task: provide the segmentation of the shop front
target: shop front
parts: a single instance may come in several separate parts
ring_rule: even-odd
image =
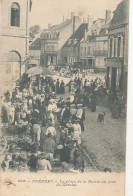
[[[112,89],[113,90],[119,90],[123,91],[124,85],[124,70],[123,59],[106,59],[105,62],[107,69],[107,87]]]

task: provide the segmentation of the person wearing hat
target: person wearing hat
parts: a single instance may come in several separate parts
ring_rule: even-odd
[[[69,147],[69,143],[66,143],[65,141],[63,148],[62,150],[61,148],[60,155],[60,161],[63,162],[69,163],[70,159],[70,154],[71,148]]]
[[[63,94],[65,93],[65,84],[62,79],[60,86],[60,93]]]
[[[82,108],[82,104],[78,104],[77,107],[78,107],[76,115],[76,118],[79,119],[79,123],[81,126],[81,130],[84,131],[83,117],[83,112],[84,112]]]
[[[1,167],[3,170],[4,171],[8,171],[10,167],[11,157],[11,156],[12,155],[9,154],[5,155],[5,157],[1,165]]]
[[[68,124],[67,122],[66,126],[68,129],[68,134],[71,134],[73,130],[73,128],[72,119],[69,119]]]
[[[52,92],[55,92],[55,85],[53,80],[51,83],[51,88]]]
[[[11,124],[14,123],[15,113],[15,108],[13,103],[11,103],[10,112],[10,122]]]
[[[75,104],[71,104],[73,105],[70,105],[70,113],[72,117],[72,119],[73,121],[76,117],[77,110],[75,106]]]
[[[33,112],[33,118],[37,119],[38,120],[39,120],[40,114],[40,112],[36,107]]]
[[[56,145],[55,141],[52,137],[52,134],[50,133],[49,132],[46,138],[43,143],[43,152],[46,153],[46,156],[52,165],[52,163],[54,154],[56,149]]]
[[[76,141],[80,144],[81,142],[81,127],[79,123],[78,119],[76,119],[73,125],[73,128],[72,139]]]
[[[60,132],[60,140],[62,144],[64,144],[66,140],[67,134],[67,130],[69,130],[63,127],[61,127]]]
[[[59,79],[57,79],[56,84],[56,94],[59,94],[60,92],[60,84]]]
[[[47,159],[43,153],[38,156],[37,165],[37,170],[41,172],[41,171],[50,172],[51,172],[52,168],[50,163],[48,159],[47,161]]]
[[[83,112],[82,105],[83,104],[77,104],[77,109],[76,118],[81,119],[82,117]]]
[[[50,100],[49,103],[48,107],[48,111],[51,110],[52,111],[56,111],[57,109],[57,103],[56,105],[55,100]]]
[[[70,117],[70,109],[68,105],[66,108],[63,109],[65,109],[63,113],[63,117],[66,123],[67,123]]]
[[[96,97],[94,91],[90,96],[90,104],[91,112],[96,112]]]
[[[28,162],[28,166],[30,167],[30,172],[37,172],[37,161],[38,159],[36,153],[36,149],[34,149],[33,148],[32,153]]]
[[[53,125],[54,127],[55,123],[55,119],[53,114],[51,110],[49,110],[47,115],[47,119],[48,125]]]
[[[79,170],[80,172],[84,172],[85,165],[84,162],[84,158],[83,158],[81,150],[79,146],[78,145],[75,149],[74,154],[74,168],[75,170]]]
[[[54,126],[53,125],[49,125],[49,127],[47,129],[45,134],[46,136],[50,133],[52,137],[52,138],[56,140],[56,130]]]
[[[66,105],[70,107],[71,103],[70,101],[70,97],[68,97],[66,103]]]

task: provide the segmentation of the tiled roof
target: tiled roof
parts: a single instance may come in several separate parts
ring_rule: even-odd
[[[121,25],[127,23],[128,23],[129,19],[128,18],[129,5],[129,1],[128,0],[124,0],[119,4],[118,5],[115,11],[114,10],[114,15],[110,23],[110,24],[109,28]]]
[[[51,28],[52,31],[61,31],[59,30],[71,23],[73,21],[71,19],[67,19],[67,20],[58,25],[53,25]]]
[[[41,48],[41,38],[36,38],[31,44],[30,43],[29,50],[40,50]]]
[[[81,41],[81,40],[84,36],[85,30],[87,30],[88,26],[88,24],[86,23],[82,23],[79,27],[75,32],[73,35],[72,33],[72,35],[67,41],[64,45],[64,46],[68,46],[75,45]]]
[[[102,28],[99,33],[99,35],[106,35],[107,34],[106,29],[107,31],[110,25],[110,22],[106,23],[106,24],[102,26]]]

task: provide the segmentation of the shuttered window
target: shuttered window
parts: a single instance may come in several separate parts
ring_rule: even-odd
[[[11,8],[11,26],[20,27],[20,7],[18,3],[12,3]]]

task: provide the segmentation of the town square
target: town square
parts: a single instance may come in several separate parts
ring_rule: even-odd
[[[46,20],[45,24],[33,24],[32,20],[35,0],[15,0],[4,0],[1,5],[2,7],[2,19],[0,35],[1,42],[0,59],[0,81],[1,85],[0,96],[0,110],[1,114],[0,123],[0,167],[3,172],[7,171],[14,172],[26,172],[41,173],[45,172],[57,174],[60,173],[75,173],[98,172],[121,173],[125,171],[126,144],[127,91],[128,59],[128,0],[117,1],[116,5],[111,9],[108,5],[106,10],[102,10],[104,17],[98,16],[93,16],[88,13],[83,16],[72,9],[68,16],[64,13],[60,22],[49,23],[50,18]]]

